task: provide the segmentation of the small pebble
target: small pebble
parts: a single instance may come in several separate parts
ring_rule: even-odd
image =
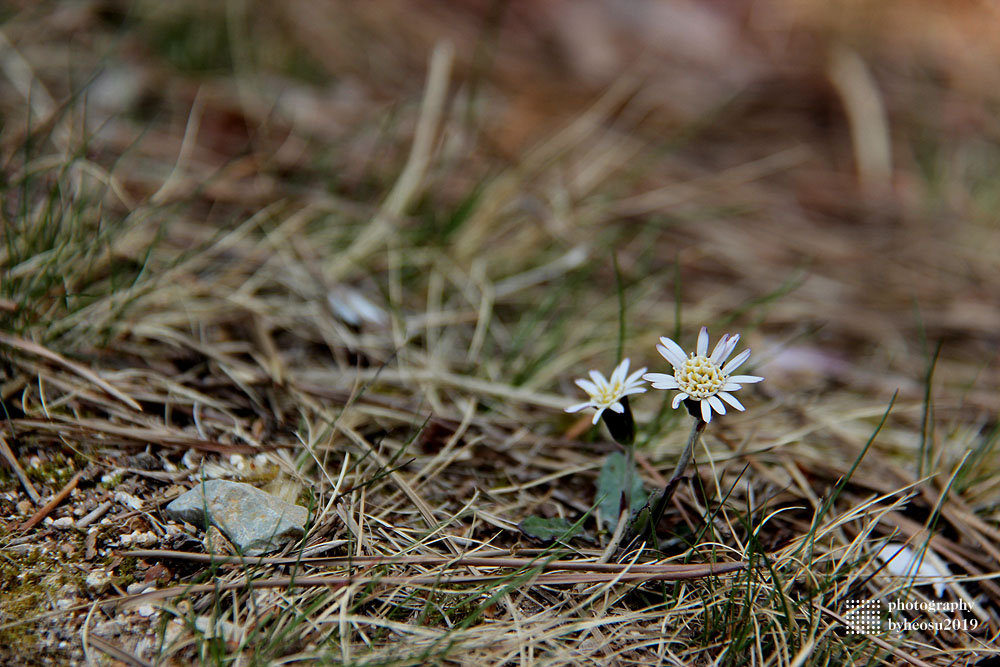
[[[60,517],[52,522],[52,527],[62,530],[66,530],[72,528],[75,523],[73,517]]]
[[[152,605],[144,604],[137,607],[136,612],[141,616],[147,618],[154,615],[156,613],[156,609]]]
[[[129,595],[140,594],[156,589],[155,582],[135,582],[127,586],[126,591]]]
[[[86,578],[85,582],[88,588],[97,593],[101,593],[109,587],[111,580],[107,572],[101,569],[97,569],[89,573]]]
[[[115,492],[115,500],[120,503],[134,510],[140,510],[143,506],[143,501],[129,493],[121,491]]]

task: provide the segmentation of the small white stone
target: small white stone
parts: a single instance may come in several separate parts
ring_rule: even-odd
[[[72,528],[75,523],[73,517],[61,517],[52,521],[52,526],[57,529],[64,530]]]
[[[152,605],[144,604],[137,607],[136,612],[141,616],[147,618],[154,615],[156,613],[156,609]]]
[[[85,584],[92,590],[99,593],[104,591],[110,584],[110,578],[107,572],[102,569],[98,569],[90,572],[85,579]]]
[[[115,492],[115,500],[120,503],[134,510],[140,510],[143,506],[143,501],[131,494],[121,491]]]
[[[922,557],[909,546],[896,543],[889,543],[882,547],[875,556],[886,564],[886,569],[894,576],[913,579],[915,585],[932,585],[937,597],[942,597],[950,573],[947,567],[934,552],[927,548]]]
[[[158,536],[152,531],[141,532],[137,532],[133,534],[133,543],[140,546],[149,547],[157,544],[159,540]]]
[[[126,591],[129,595],[141,594],[155,589],[155,583],[151,582],[135,582],[127,586]]]

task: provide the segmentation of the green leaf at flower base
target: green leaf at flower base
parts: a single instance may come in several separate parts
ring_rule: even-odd
[[[580,531],[580,526],[560,517],[550,518],[545,518],[537,516],[529,516],[520,522],[518,527],[526,536],[546,542],[551,542],[557,540],[566,540]]]
[[[616,527],[622,506],[622,499],[625,479],[626,461],[625,455],[620,452],[614,452],[607,458],[598,478],[596,499],[604,526],[610,531]],[[642,480],[633,466],[631,478],[632,488],[631,511],[635,511],[644,506],[646,502],[646,495],[643,488]]]

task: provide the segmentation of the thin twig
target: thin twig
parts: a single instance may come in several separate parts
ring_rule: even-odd
[[[286,565],[295,564],[336,567],[395,565],[411,565],[456,567],[469,566],[508,568],[513,569],[539,567],[544,571],[560,570],[611,573],[626,571],[651,574],[695,570],[705,566],[694,564],[650,563],[632,564],[606,563],[598,561],[576,560],[546,560],[542,558],[524,558],[501,556],[462,556],[457,558],[444,556],[380,556],[366,557],[362,556],[340,557],[264,557],[254,558],[164,550],[131,550],[118,552],[123,557],[174,559],[222,565]]]
[[[478,584],[502,581],[510,577],[510,573],[443,576],[438,574],[407,576],[287,576],[253,579],[245,577],[235,581],[183,585],[152,591],[120,599],[132,603],[168,598],[180,595],[230,590],[325,586],[344,587],[356,584],[368,585],[378,583],[401,586],[429,586]],[[538,574],[527,585],[568,585],[594,583],[605,583],[612,580],[624,583],[639,583],[647,581],[673,581],[693,579],[732,573],[744,569],[747,564],[742,562],[690,566],[680,565],[661,565],[659,571],[556,572]],[[543,570],[544,564],[539,562],[536,567]]]
[[[41,497],[38,493],[20,465],[16,457],[8,445],[2,433],[0,433],[0,453],[10,466],[33,502],[37,505],[41,502]]]
[[[27,531],[39,523],[64,500],[65,500],[77,485],[82,475],[82,471],[76,473],[64,487],[45,505],[19,527],[20,531]]]

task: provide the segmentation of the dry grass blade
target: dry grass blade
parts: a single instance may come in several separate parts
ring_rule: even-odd
[[[67,368],[99,387],[110,395],[120,400],[136,411],[141,412],[142,408],[136,401],[100,377],[91,370],[56,353],[34,342],[0,332],[0,343],[27,353],[35,355],[59,364]]]
[[[248,578],[209,584],[195,584],[171,587],[120,599],[131,604],[218,591],[249,590],[253,589],[322,587],[343,588],[360,585],[369,586],[375,584],[404,587],[430,587],[435,590],[440,587],[500,583],[510,579],[508,574],[458,575],[433,574],[404,576],[312,576]],[[616,583],[637,583],[659,581],[680,581],[729,574],[745,568],[746,563],[727,563],[715,565],[673,566],[663,565],[653,569],[646,568],[639,571],[630,571],[626,568],[611,572],[541,573],[531,577],[528,586],[545,586]]]
[[[48,421],[25,419],[13,419],[3,424],[9,429],[71,435],[91,435],[114,436],[144,446],[150,443],[154,443],[160,446],[214,452],[222,454],[253,453],[260,451],[253,446],[234,443],[225,443],[203,439],[180,432],[161,428],[148,428],[119,425],[110,421],[87,419]]]
[[[869,638],[876,645],[909,664],[919,667],[933,667],[928,663],[896,647],[877,636],[873,636]],[[820,607],[820,611],[834,619],[840,623],[842,627],[850,627],[850,622],[838,614],[824,607]]]
[[[225,564],[245,566],[258,565],[282,565],[372,567],[383,565],[419,565],[455,567],[472,566],[518,569],[560,570],[613,573],[653,574],[667,576],[672,573],[685,574],[700,572],[704,575],[733,572],[746,567],[747,563],[688,564],[652,563],[611,563],[580,560],[576,561],[553,559],[547,557],[525,558],[506,557],[502,555],[486,556],[460,555],[454,558],[431,556],[388,556],[370,557],[358,556],[333,558],[315,557],[252,558],[158,550],[134,550],[120,555],[141,558],[177,559],[216,564]]]
[[[92,636],[88,639],[90,644],[108,656],[114,659],[132,667],[152,667],[155,663],[143,659],[125,650],[111,642],[98,636]]]

